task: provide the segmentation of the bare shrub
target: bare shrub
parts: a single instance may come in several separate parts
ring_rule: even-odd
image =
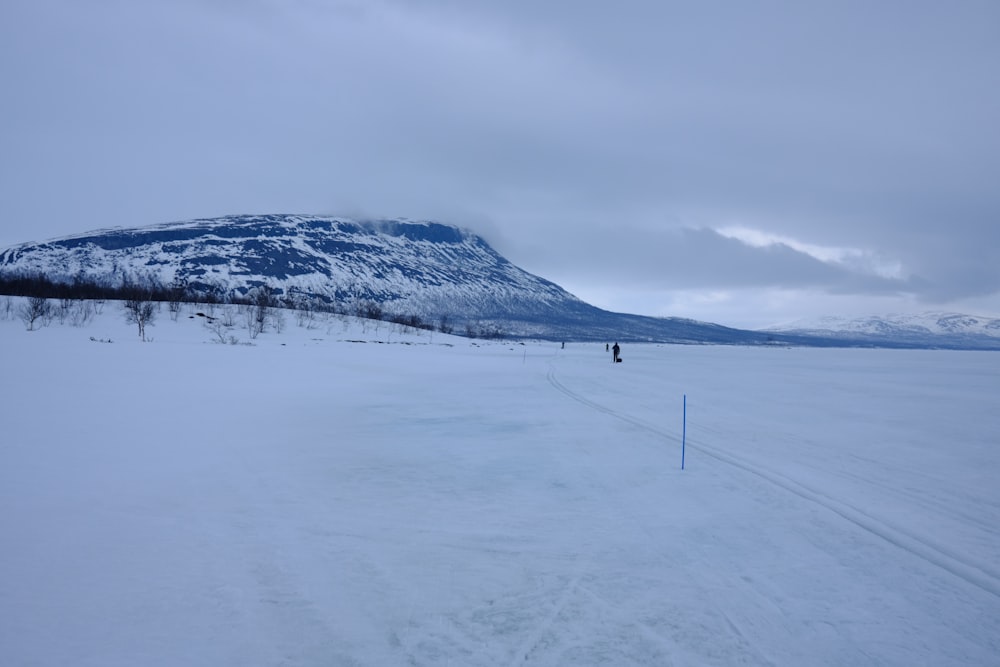
[[[283,309],[279,308],[273,308],[268,316],[268,321],[275,333],[281,333],[285,330],[286,322],[285,313]]]
[[[151,292],[147,289],[132,285],[127,292],[127,297],[123,304],[128,322],[137,324],[141,340],[146,342],[146,327],[154,322],[157,305],[151,298]]]
[[[82,327],[91,322],[94,316],[94,307],[90,301],[82,300],[75,303],[74,307],[70,310],[69,315],[70,325],[77,327]]]
[[[181,280],[175,280],[168,290],[168,309],[171,320],[177,321],[182,308],[182,304],[188,292],[187,284]]]
[[[65,324],[66,320],[69,316],[76,302],[72,299],[63,297],[58,300],[58,303],[55,309],[55,315],[61,324]]]
[[[267,325],[272,318],[272,311],[279,305],[273,289],[268,284],[253,289],[250,293],[250,305],[248,317],[248,328],[252,339],[264,331]]]
[[[29,298],[18,308],[18,317],[24,322],[29,332],[35,330],[36,324],[43,324],[47,323],[51,312],[51,306],[47,298],[34,296]]]
[[[230,334],[232,325],[227,325],[223,319],[209,317],[203,326],[216,336],[215,342],[222,344],[232,343],[234,337]]]
[[[317,328],[317,311],[312,302],[304,299],[299,301],[295,305],[295,311],[296,323],[300,328],[313,329]]]

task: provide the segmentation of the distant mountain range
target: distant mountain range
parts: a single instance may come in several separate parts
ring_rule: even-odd
[[[304,215],[242,215],[130,228],[106,229],[38,243],[23,243],[0,252],[0,273],[7,275],[44,275],[55,281],[87,280],[116,286],[124,281],[154,280],[163,285],[184,284],[189,291],[239,297],[265,284],[288,302],[318,301],[347,312],[374,303],[386,314],[414,315],[431,324],[445,317],[457,331],[494,331],[512,337],[558,340],[769,345],[872,345],[904,347],[991,347],[1000,350],[1000,337],[960,332],[896,335],[896,329],[884,336],[868,332],[808,328],[778,331],[747,331],[681,318],[661,318],[610,312],[587,304],[551,282],[520,269],[493,250],[485,240],[467,230],[437,223],[402,220],[364,220]]]
[[[829,316],[810,320],[803,320],[767,329],[775,333],[811,336],[846,340],[854,343],[882,344],[886,341],[893,341],[896,345],[920,347],[952,347],[982,349],[1000,349],[1000,319],[953,313],[928,312],[920,314],[895,314],[854,318],[845,318]]]

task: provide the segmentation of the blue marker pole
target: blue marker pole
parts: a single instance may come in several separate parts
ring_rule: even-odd
[[[681,469],[684,470],[685,466],[686,435],[686,394],[684,394],[683,399],[683,415],[682,438],[682,458]]]

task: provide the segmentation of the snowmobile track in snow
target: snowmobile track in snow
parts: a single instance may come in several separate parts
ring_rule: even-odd
[[[884,520],[780,473],[759,466],[703,443],[693,443],[689,437],[686,444],[688,448],[761,478],[802,498],[817,504],[870,533],[901,549],[938,567],[982,590],[1000,597],[1000,575],[987,566],[972,561],[943,546],[932,543],[923,537],[892,525]],[[588,407],[645,430],[670,441],[679,442],[677,435],[637,418],[602,405],[585,397],[569,388],[558,379],[554,365],[550,364],[546,379],[554,388],[568,397]]]

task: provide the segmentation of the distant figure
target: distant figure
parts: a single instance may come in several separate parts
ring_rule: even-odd
[[[610,344],[606,343],[606,352],[609,351],[609,345]]]
[[[561,349],[565,349],[565,342],[562,342],[561,347]]]
[[[612,348],[613,358],[613,362],[617,363],[621,361],[620,354],[620,348],[618,343],[616,342]]]

